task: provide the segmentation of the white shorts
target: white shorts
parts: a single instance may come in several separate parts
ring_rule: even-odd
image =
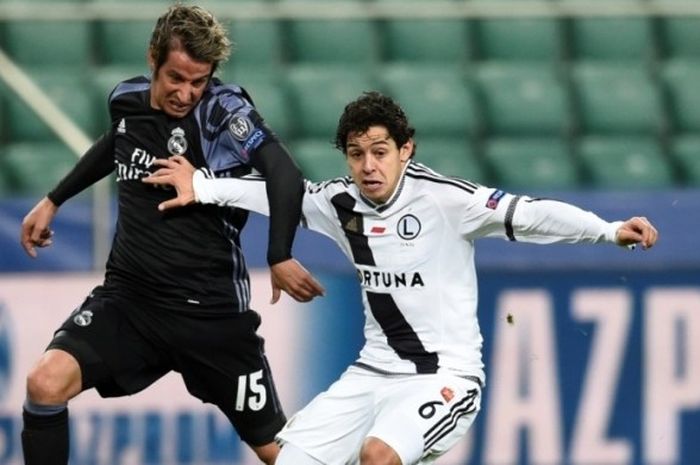
[[[479,384],[472,380],[448,374],[410,375],[382,375],[352,366],[327,390],[320,394],[289,420],[277,437],[283,442],[289,442],[326,465],[343,465],[359,463],[359,453],[364,440],[367,436],[381,439],[396,451],[404,465],[429,463],[449,450],[467,431],[473,422],[480,408],[481,390]]]

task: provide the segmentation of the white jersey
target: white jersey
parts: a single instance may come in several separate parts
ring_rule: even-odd
[[[365,317],[364,333],[366,340],[356,364],[378,372],[407,374],[447,372],[461,376],[476,376],[483,382],[482,341],[477,315],[477,279],[474,261],[474,240],[481,237],[500,237],[505,239],[540,243],[563,242],[613,242],[620,223],[608,223],[595,215],[563,202],[518,196],[461,179],[441,175],[412,160],[406,167],[395,192],[385,204],[377,205],[365,198],[349,176],[318,183],[307,182],[303,205],[303,226],[331,237],[354,264],[361,285]],[[268,209],[263,178],[254,175],[239,179],[207,180],[201,172],[194,177],[195,194],[200,202],[232,205],[266,214]]]

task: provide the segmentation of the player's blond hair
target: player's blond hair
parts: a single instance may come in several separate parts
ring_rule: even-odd
[[[157,21],[150,40],[149,49],[149,56],[153,60],[154,74],[164,64],[171,50],[182,49],[194,60],[212,64],[212,75],[220,63],[226,61],[230,55],[231,45],[226,29],[212,14],[200,7],[176,4],[168,9]]]

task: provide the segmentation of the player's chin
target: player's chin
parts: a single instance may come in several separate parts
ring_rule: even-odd
[[[178,118],[182,118],[186,116],[189,112],[191,108],[191,106],[176,106],[170,105],[167,110],[167,114],[172,117]]]
[[[362,192],[364,196],[370,200],[375,201],[381,201],[384,192],[382,184],[368,184],[363,184]]]

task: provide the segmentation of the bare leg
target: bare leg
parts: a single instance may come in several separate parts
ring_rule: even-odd
[[[22,433],[22,445],[26,465],[64,465],[68,464],[69,448],[68,417],[67,402],[81,392],[82,385],[80,367],[73,356],[64,351],[53,349],[44,353],[27,377],[27,399],[23,410],[24,427]]]
[[[260,446],[251,446],[254,451],[257,455],[259,459],[263,462],[268,465],[273,465],[280,451],[280,448],[278,444],[274,442],[273,442]]]
[[[374,437],[367,437],[364,442],[361,450],[360,457],[361,465],[402,465],[400,458],[394,449],[393,449],[383,441]]]

